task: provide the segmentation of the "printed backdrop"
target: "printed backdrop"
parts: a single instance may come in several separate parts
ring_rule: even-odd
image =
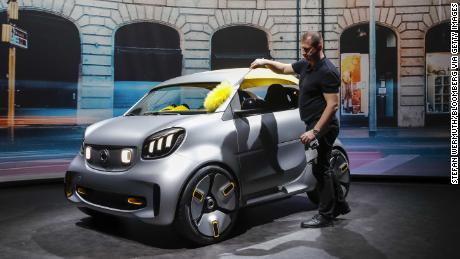
[[[341,74],[342,78],[341,93],[341,114],[343,115],[368,116],[369,92],[368,93],[369,71],[369,59],[368,54],[350,53],[343,53],[341,56]]]

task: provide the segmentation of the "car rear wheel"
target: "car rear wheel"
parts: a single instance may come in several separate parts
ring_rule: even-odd
[[[349,162],[345,154],[341,150],[337,149],[333,149],[331,161],[334,159],[336,159],[333,170],[336,178],[343,193],[345,199],[349,193],[350,185],[350,175]],[[317,187],[315,189],[307,193],[308,197],[313,203],[318,204],[319,202],[319,195]]]
[[[176,229],[185,237],[193,242],[202,245],[212,244],[223,240],[231,231],[236,220],[238,205],[238,188],[237,183],[232,175],[226,170],[217,166],[206,166],[198,171],[187,184],[181,197],[176,215],[175,224]]]

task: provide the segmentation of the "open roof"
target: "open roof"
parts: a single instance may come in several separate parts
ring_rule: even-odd
[[[279,74],[275,73],[269,69],[262,68],[254,69],[248,73],[249,69],[247,68],[234,68],[232,69],[225,69],[202,72],[177,77],[166,81],[158,85],[158,87],[170,85],[174,85],[192,83],[197,83],[214,82],[219,83],[226,80],[235,85],[244,75],[245,79],[242,85],[243,88],[254,86],[256,84],[261,85],[261,82],[266,82],[270,84],[275,83],[297,85],[299,80],[295,76]]]

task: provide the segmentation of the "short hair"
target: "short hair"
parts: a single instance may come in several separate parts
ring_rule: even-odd
[[[308,31],[303,34],[301,38],[302,41],[307,40],[308,37],[311,37],[311,45],[316,48],[323,45],[323,39],[321,33],[316,31]]]

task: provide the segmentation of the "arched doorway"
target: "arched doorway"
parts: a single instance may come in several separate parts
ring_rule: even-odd
[[[180,38],[178,32],[174,29],[168,26],[156,23],[141,22],[125,25],[118,29],[115,36],[115,76],[114,99],[114,115],[120,115],[125,111],[150,89],[158,83],[174,77],[180,76],[182,71],[182,55],[180,47]]]
[[[68,20],[55,15],[43,12],[22,10],[20,14],[20,19],[16,24],[27,31],[29,35],[29,46],[27,50],[17,48],[16,75],[16,95],[15,100],[17,117],[30,122],[39,121],[40,124],[51,124],[60,123],[57,117],[70,119],[61,121],[63,123],[73,123],[76,117],[78,82],[80,72],[81,56],[80,38],[78,30],[74,24]],[[1,43],[0,48],[0,115],[7,116],[8,89],[7,73],[8,69],[8,44]],[[0,21],[6,21],[6,12],[1,12]]]
[[[271,58],[268,43],[267,36],[265,32],[259,29],[247,26],[232,26],[230,27],[224,28],[214,33],[211,45],[211,69],[213,70],[217,69],[241,67],[248,67],[255,58]]]
[[[341,36],[340,41],[342,85],[341,96],[341,119],[342,125],[359,126],[368,126],[369,96],[369,23],[357,25],[349,28],[344,31]],[[397,39],[395,34],[391,29],[377,24],[376,29],[376,58],[377,88],[377,125],[380,127],[392,127],[397,126],[397,92],[398,88],[397,75],[398,62]]]
[[[425,125],[449,125],[450,103],[450,60],[451,56],[450,49],[450,43],[451,33],[449,23],[445,22],[429,29],[426,34],[425,41],[426,78],[426,121]]]

